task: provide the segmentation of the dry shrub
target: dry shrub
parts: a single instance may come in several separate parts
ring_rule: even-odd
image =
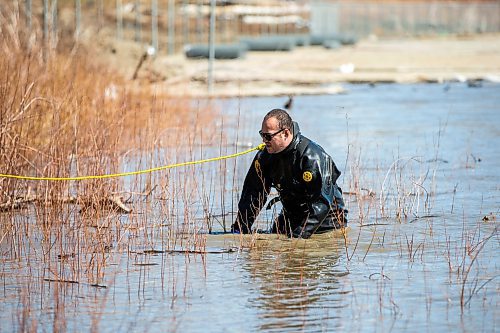
[[[12,10],[8,16],[0,3],[0,71],[5,74],[0,79],[0,174],[48,177],[67,177],[116,173],[178,162],[198,158],[204,144],[213,145],[221,140],[212,124],[215,114],[207,107],[197,105],[193,108],[190,99],[157,94],[147,85],[141,86],[126,80],[96,61],[97,54],[81,45],[67,50],[49,48],[44,43],[37,23],[30,36],[20,28],[18,14]],[[3,258],[37,258],[43,267],[44,277],[56,281],[76,281],[103,282],[110,252],[115,246],[128,250],[128,232],[144,233],[144,242],[148,243],[160,227],[149,229],[150,220],[157,217],[151,211],[161,211],[162,219],[175,213],[173,193],[179,193],[182,199],[176,198],[189,210],[196,194],[197,184],[193,181],[195,170],[191,168],[183,171],[147,176],[150,188],[159,185],[153,205],[139,199],[134,209],[143,210],[144,214],[129,215],[126,226],[107,200],[112,195],[130,190],[142,191],[146,177],[86,180],[81,182],[31,181],[0,177],[0,206],[0,219],[1,243],[9,249]],[[13,210],[9,205],[20,198],[28,199],[34,196],[33,205],[24,205],[25,210]],[[131,237],[133,247],[143,247],[142,241]],[[169,240],[175,237],[173,229],[177,224],[169,220],[174,227],[168,229]],[[186,212],[186,219],[191,216],[192,212]]]
[[[1,29],[0,71],[7,74],[0,77],[0,173],[50,177],[63,177],[115,173],[120,171],[121,157],[132,150],[143,153],[169,145],[178,145],[182,134],[183,144],[191,144],[214,136],[196,123],[207,124],[214,115],[209,112],[193,112],[188,99],[154,94],[147,87],[130,89],[127,81],[115,73],[93,61],[98,55],[80,46],[67,51],[58,51],[44,47],[39,30],[34,29],[29,46],[24,42],[26,35],[19,27],[19,15],[12,10],[8,16],[3,9]],[[27,192],[27,186],[35,187],[45,186],[41,192],[58,192],[59,196],[68,188],[51,184],[22,182],[0,177],[0,202],[5,202],[8,198]],[[92,194],[115,189],[119,180],[88,181],[83,184]]]

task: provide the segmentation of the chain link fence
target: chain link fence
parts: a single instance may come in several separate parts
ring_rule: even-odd
[[[373,1],[327,2],[316,1],[311,4],[311,32],[315,34],[336,33],[346,33],[361,37],[373,34],[381,36],[411,36],[461,34],[470,34],[496,32],[500,32],[500,1],[461,2],[453,1],[397,1],[393,2],[387,1],[378,3]]]
[[[485,33],[500,32],[500,1],[459,2],[455,1],[313,1],[307,2],[282,1],[272,5],[260,5],[256,2],[247,1],[237,5],[228,1],[217,1],[215,31],[217,44],[236,42],[243,36],[286,34],[348,34],[360,38],[373,34],[386,37]],[[201,0],[9,0],[0,5],[1,14],[5,19],[7,10],[13,11],[18,16],[20,24],[28,30],[38,29],[43,31],[44,41],[53,47],[63,38],[78,39],[85,30],[92,29],[93,33],[109,33],[120,39],[131,40],[153,46],[157,50],[172,54],[183,49],[187,43],[208,43],[210,2]]]

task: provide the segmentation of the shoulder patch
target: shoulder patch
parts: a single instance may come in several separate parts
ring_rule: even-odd
[[[306,182],[310,182],[312,180],[313,176],[311,172],[309,171],[305,171],[303,174],[303,180]]]

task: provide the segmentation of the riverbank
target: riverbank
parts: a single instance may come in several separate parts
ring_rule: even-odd
[[[374,37],[361,40],[355,45],[332,50],[319,46],[300,47],[288,52],[247,52],[244,58],[233,60],[215,60],[213,67],[213,97],[300,95],[340,93],[344,91],[341,83],[390,83],[441,82],[458,81],[462,82],[478,80],[500,81],[500,34],[490,34],[461,37],[448,37],[413,39],[388,39],[380,40]],[[109,39],[99,43],[100,60],[105,62],[131,80],[131,85],[140,88],[147,86],[160,92],[176,95],[187,95],[197,97],[204,97],[208,95],[207,81],[208,65],[207,59],[187,59],[183,52],[171,56],[160,53],[153,57],[148,55],[139,68],[139,61],[145,53],[144,47],[131,42],[126,42]],[[132,80],[135,72],[136,79]]]

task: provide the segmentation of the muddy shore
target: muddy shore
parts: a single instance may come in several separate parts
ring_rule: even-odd
[[[378,39],[374,37],[361,40],[355,45],[332,50],[319,46],[298,47],[289,52],[247,52],[243,58],[232,60],[215,60],[213,68],[213,87],[212,96],[219,97],[323,94],[340,93],[344,91],[341,83],[400,83],[433,82],[440,83],[452,81],[468,82],[476,80],[483,80],[500,82],[500,34],[459,37],[446,37],[419,39]],[[101,60],[117,70],[130,80],[131,85],[143,88],[148,85],[160,93],[201,97],[208,96],[207,80],[208,66],[208,59],[187,59],[183,52],[172,55],[166,55],[160,51],[155,57],[148,56],[137,71],[136,79],[132,79],[137,68],[141,57],[145,52],[145,47],[132,42],[119,41],[109,38],[100,41],[98,47]]]

